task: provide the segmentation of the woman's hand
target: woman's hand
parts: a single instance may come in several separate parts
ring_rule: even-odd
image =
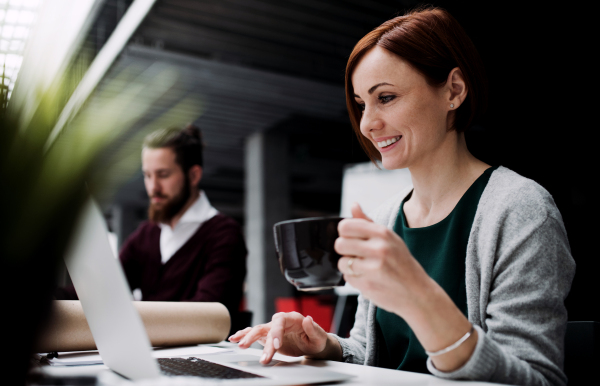
[[[420,303],[421,290],[424,284],[428,284],[432,281],[422,267],[412,256],[403,240],[393,231],[382,225],[376,224],[363,213],[359,205],[355,203],[352,207],[353,218],[343,220],[338,224],[339,237],[335,243],[335,249],[341,256],[337,266],[344,275],[344,279],[379,307],[404,317],[411,312],[412,306]]]
[[[403,240],[393,231],[380,224],[376,224],[365,215],[358,204],[353,204],[352,209],[353,218],[342,220],[338,226],[339,236],[335,244],[336,251],[342,256],[337,265],[349,284],[360,290],[364,297],[374,302],[377,306],[400,316],[408,323],[425,350],[435,352],[451,345],[471,329],[471,324],[446,293],[426,272],[409,251]],[[473,333],[459,348],[432,358],[434,366],[441,371],[452,371],[463,365],[471,356],[477,341],[477,333]]]
[[[232,342],[239,342],[238,346],[243,349],[249,348],[252,343],[257,342],[264,346],[263,353],[260,362],[264,364],[269,363],[277,351],[284,355],[295,356],[307,355],[314,358],[331,359],[337,359],[336,344],[341,359],[341,348],[336,340],[332,338],[309,316],[305,317],[295,311],[290,313],[278,313],[273,316],[270,323],[249,327],[236,333],[228,338]]]

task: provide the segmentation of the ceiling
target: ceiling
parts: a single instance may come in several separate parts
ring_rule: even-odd
[[[341,1],[295,0],[280,1],[268,0],[158,0],[135,36],[150,44],[158,44],[168,51],[181,52],[216,60],[340,85],[343,81],[343,76],[346,60],[356,42],[367,32],[393,16],[411,2],[395,1],[361,1],[349,0]]]
[[[153,128],[146,124],[183,101],[188,101],[187,105],[170,125],[181,125],[193,120],[202,130],[205,143],[205,170],[202,185],[217,208],[240,219],[243,215],[244,139],[252,133],[273,130],[290,133],[290,145],[292,194],[296,216],[310,209],[333,213],[339,210],[343,164],[367,160],[353,136],[346,113],[343,87],[346,61],[355,43],[370,30],[417,2],[413,1],[219,0],[158,0],[86,105],[86,109],[101,108],[110,99],[118,98],[122,90],[111,85],[126,71],[133,82],[148,82],[159,69],[172,72],[177,79],[163,96],[154,101],[143,122],[138,122],[122,139],[122,144],[105,153],[106,160],[127,148],[135,154],[136,160],[115,169],[116,179],[127,181],[113,199],[118,203],[138,203],[145,206],[146,198],[139,168],[139,153],[142,134]],[[131,2],[127,0],[107,0],[87,40],[99,50]]]

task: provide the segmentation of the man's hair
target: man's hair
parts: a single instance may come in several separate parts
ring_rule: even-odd
[[[143,144],[144,148],[156,149],[161,148],[171,148],[174,152],[176,156],[176,161],[186,174],[193,165],[203,166],[203,148],[204,146],[200,129],[192,124],[188,124],[185,128],[182,129],[175,127],[160,129],[151,133],[145,137]]]
[[[360,132],[361,112],[355,100],[351,77],[357,65],[367,52],[377,45],[399,56],[424,76],[430,86],[440,87],[444,85],[451,70],[456,67],[460,69],[464,77],[468,93],[467,98],[456,111],[452,128],[458,132],[464,131],[480,119],[487,107],[487,82],[482,61],[474,45],[456,19],[443,9],[431,7],[420,7],[414,10],[385,22],[362,38],[356,45],[348,60],[345,77],[346,93],[346,102],[353,128],[363,148],[373,161],[382,159],[380,153]]]

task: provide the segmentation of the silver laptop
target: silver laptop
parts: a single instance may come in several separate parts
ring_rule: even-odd
[[[159,378],[165,374],[197,376],[215,381],[231,382],[237,385],[278,385],[332,382],[346,380],[353,376],[314,367],[305,366],[300,364],[275,361],[266,366],[259,363],[259,356],[249,354],[225,353],[195,356],[191,358],[155,359],[152,355],[152,351],[149,339],[140,317],[132,303],[133,299],[123,272],[118,261],[114,256],[109,243],[106,225],[99,208],[91,198],[83,208],[65,260],[70,275],[82,305],[88,323],[100,354],[105,365],[115,372],[132,380]]]

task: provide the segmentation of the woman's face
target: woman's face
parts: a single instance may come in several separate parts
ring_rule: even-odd
[[[403,59],[380,47],[375,46],[361,59],[354,71],[352,79],[356,102],[363,111],[360,124],[361,133],[380,151],[383,165],[387,170],[409,167],[428,162],[435,158],[436,150],[443,148],[450,134],[448,128],[448,113],[450,109],[450,92],[447,87],[433,87],[427,84],[426,79]]]

